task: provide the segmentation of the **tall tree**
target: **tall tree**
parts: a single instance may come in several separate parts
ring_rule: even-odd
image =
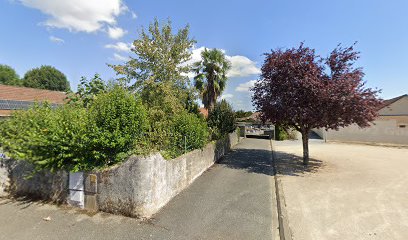
[[[0,84],[11,85],[17,85],[15,86],[21,85],[21,81],[20,78],[16,72],[13,68],[7,65],[0,64]]]
[[[250,111],[239,110],[235,112],[237,118],[242,118],[251,116],[253,113],[254,112]]]
[[[43,89],[58,91],[69,91],[70,87],[69,83],[66,77],[62,72],[51,66],[44,65],[40,67],[32,69],[25,73],[23,81],[23,85],[26,87],[36,88]]]
[[[179,102],[184,105],[190,95],[188,95],[188,79],[187,75],[191,67],[187,65],[187,61],[191,59],[191,49],[196,41],[189,37],[189,27],[188,25],[181,29],[174,35],[170,19],[161,26],[156,18],[153,23],[149,25],[148,30],[142,29],[139,38],[133,42],[133,47],[131,51],[136,55],[123,65],[110,65],[118,74],[125,76],[121,79],[131,84],[132,88],[140,92],[144,103],[151,107],[159,105],[165,105],[162,103],[167,101],[171,106]]]
[[[203,103],[205,108],[209,109],[213,109],[217,98],[219,97],[225,88],[227,80],[227,72],[231,67],[231,63],[226,59],[225,55],[221,50],[215,49],[205,49],[201,54],[201,61],[194,63],[193,70],[197,76],[194,77],[195,83],[195,87],[200,91],[201,97]]]
[[[354,51],[354,46],[346,48],[339,46],[333,50],[328,58],[322,58],[315,54],[315,50],[304,46],[303,42],[299,47],[285,50],[277,49],[265,54],[266,58],[262,67],[261,79],[254,86],[253,102],[264,120],[269,120],[274,123],[294,128],[302,134],[303,150],[303,164],[307,165],[309,160],[308,135],[312,128],[336,129],[353,124],[363,127],[369,126],[369,122],[373,121],[377,115],[377,111],[382,101],[377,98],[379,91],[370,88],[366,88],[363,79],[364,74],[361,68],[354,68],[354,64],[359,57],[359,52]]]
[[[103,80],[101,79],[100,75],[96,73],[92,79],[87,79],[85,76],[81,77],[80,83],[77,88],[77,92],[73,93],[71,92],[68,96],[70,103],[78,103],[84,106],[85,107],[87,107],[96,99],[97,95],[104,93],[108,91],[108,87],[107,83]]]

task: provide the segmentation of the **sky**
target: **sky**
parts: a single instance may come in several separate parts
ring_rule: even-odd
[[[356,49],[362,53],[356,65],[363,68],[365,73],[364,79],[369,87],[382,89],[380,96],[385,99],[408,93],[408,0],[330,0],[253,0],[249,1],[217,0],[196,1],[192,0],[140,0],[136,1],[124,0],[0,0],[0,63],[12,66],[21,77],[30,69],[44,65],[52,65],[64,73],[67,77],[73,90],[77,88],[81,76],[91,77],[96,73],[101,74],[102,78],[108,80],[116,77],[114,71],[106,64],[122,64],[133,54],[129,51],[131,42],[138,38],[138,32],[143,27],[147,27],[156,17],[162,21],[170,18],[175,30],[190,24],[190,35],[198,42],[192,51],[194,60],[199,60],[200,52],[204,47],[222,49],[232,64],[227,85],[222,97],[231,102],[235,109],[253,110],[249,89],[259,77],[260,69],[264,59],[263,54],[277,48],[288,48],[298,46],[301,41],[307,46],[315,49],[324,58],[339,44],[347,47],[357,41]]]

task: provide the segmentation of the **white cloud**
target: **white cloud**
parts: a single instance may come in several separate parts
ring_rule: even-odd
[[[47,19],[43,24],[49,27],[64,28],[71,31],[86,32],[95,32],[109,26],[116,26],[116,17],[129,10],[121,0],[18,0],[25,6],[39,10],[49,17]],[[114,35],[118,36],[119,34]]]
[[[128,57],[121,55],[117,53],[114,53],[113,58],[113,60],[120,61],[128,61],[129,59]]]
[[[58,44],[61,44],[65,42],[63,39],[53,36],[50,36],[49,39],[50,41]]]
[[[131,11],[131,15],[132,19],[136,19],[137,18],[137,14],[135,12]]]
[[[130,43],[118,42],[114,44],[109,44],[105,45],[105,48],[108,48],[113,49],[120,52],[130,52],[131,50],[132,44]]]
[[[228,77],[243,77],[260,74],[261,73],[260,69],[256,66],[256,62],[255,62],[244,56],[237,55],[233,56],[226,55],[226,57],[231,63],[231,68],[230,70],[227,74]],[[197,62],[201,60],[201,52],[204,51],[205,47],[202,47],[198,48],[194,48],[192,51],[192,56],[188,64],[193,64],[191,63]],[[191,73],[188,77],[191,77],[195,75]],[[221,49],[225,54],[226,50]]]
[[[201,52],[204,51],[205,47],[202,47],[198,48],[193,48],[191,58],[188,63],[191,64],[192,64],[201,60]]]
[[[226,99],[234,97],[233,96],[233,94],[222,94],[224,95],[220,96],[220,99]]]
[[[244,56],[240,56],[238,55],[236,56],[227,56],[227,58],[231,63],[231,69],[228,74],[228,77],[242,77],[260,74],[261,72],[259,68],[257,67],[255,62]]]
[[[250,81],[243,83],[239,84],[236,88],[235,90],[239,92],[249,92],[252,87],[254,86],[257,81],[258,80],[250,80]]]
[[[114,39],[118,39],[124,36],[127,32],[127,31],[119,27],[108,27],[108,31],[107,31],[110,38]]]

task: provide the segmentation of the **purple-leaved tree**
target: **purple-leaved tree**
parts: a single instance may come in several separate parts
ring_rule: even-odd
[[[314,49],[306,47],[301,43],[299,47],[285,50],[277,49],[265,54],[266,58],[262,67],[261,79],[256,83],[253,89],[254,93],[252,99],[257,110],[261,112],[261,119],[270,121],[275,124],[279,124],[294,128],[302,134],[303,150],[303,164],[307,165],[309,161],[308,138],[310,131],[314,128],[337,129],[354,123],[361,127],[366,127],[376,118],[378,110],[383,101],[378,98],[379,90],[374,90],[370,88],[366,88],[363,79],[364,74],[361,68],[354,68],[354,64],[359,57],[359,52],[354,51],[354,45],[347,48],[339,46],[333,50],[327,58],[317,56]]]

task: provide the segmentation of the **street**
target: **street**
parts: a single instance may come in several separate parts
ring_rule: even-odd
[[[102,213],[91,214],[75,209],[28,201],[17,201],[6,199],[0,200],[0,239],[147,239],[278,239],[277,218],[275,201],[274,182],[272,173],[270,140],[245,139],[230,153],[220,162],[211,167],[190,186],[178,195],[157,214],[148,220],[142,220]]]

